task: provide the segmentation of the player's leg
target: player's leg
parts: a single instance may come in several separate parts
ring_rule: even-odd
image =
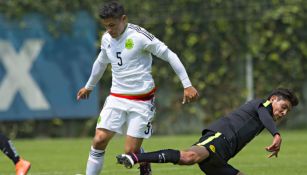
[[[125,167],[130,168],[135,164],[138,163],[146,162],[157,163],[171,163],[183,165],[190,165],[201,162],[202,161],[208,157],[209,157],[209,152],[206,147],[202,146],[203,145],[197,146],[196,145],[184,151],[182,151],[170,149],[161,150],[153,152],[144,153],[138,154],[134,154],[134,153],[118,155],[117,157],[118,163],[125,165]],[[200,140],[201,144],[203,139],[207,139],[207,137]]]
[[[240,172],[236,175],[245,175],[241,172]]]
[[[127,135],[126,138],[125,143],[125,147],[124,149],[125,153],[139,153],[140,151],[141,146],[143,141],[143,138],[137,138],[130,136]]]
[[[141,166],[144,163],[164,163],[171,162],[178,163],[180,156],[180,152],[177,150],[162,150],[155,152],[143,153],[139,153],[138,149],[139,149],[143,140],[142,138],[149,138],[152,133],[151,118],[149,118],[140,113],[131,113],[127,122],[128,126],[127,133],[127,139],[126,143],[127,147],[125,147],[125,153],[127,154],[118,155],[117,158],[118,163],[125,165],[127,168],[131,168],[135,164],[139,162]]]
[[[208,159],[198,162],[198,164],[200,168],[205,174],[210,175],[222,174],[229,175],[238,175],[239,171],[229,164],[227,163],[229,159],[231,157],[229,143],[226,139],[224,135],[218,132],[214,132],[209,130],[205,130],[201,133],[204,135],[200,138],[198,142],[193,145],[197,146],[202,147],[207,149],[208,153],[207,155]]]
[[[126,154],[133,153],[135,154],[144,153],[144,149],[141,147],[143,140],[143,138],[137,138],[129,136],[127,136],[126,139],[125,148],[125,152]],[[147,162],[143,162],[145,163],[141,163],[139,169],[140,167],[140,175],[150,175],[151,173],[151,167],[149,163]]]
[[[128,126],[127,135],[128,135],[135,138],[148,138],[151,136],[152,132],[152,127],[151,122],[154,116],[155,110],[154,103],[154,99],[150,100],[151,101],[136,102],[133,105],[133,112],[130,113],[129,118],[127,122]],[[128,168],[130,168],[135,164],[130,155],[143,155],[143,154],[137,154],[139,152],[130,152],[129,154],[125,154],[117,156],[118,162],[118,163],[123,164]],[[140,170],[142,170],[144,166],[148,166],[149,164],[147,163],[158,161],[158,159],[159,155],[157,154],[143,153],[149,156],[141,157],[139,159],[150,160],[152,161],[141,161],[141,165]],[[179,154],[179,151],[169,151],[178,154]],[[139,161],[135,160],[136,164]],[[125,151],[126,153],[130,151]],[[147,164],[142,164],[145,162]],[[147,174],[149,173],[151,172],[147,172]],[[141,112],[136,112],[139,111]]]
[[[113,136],[117,133],[122,133],[122,127],[125,122],[126,112],[122,109],[117,108],[125,106],[120,99],[110,96],[106,100],[106,101],[102,110],[99,118],[97,122],[95,137],[94,137],[92,145],[87,164],[86,175],[98,175],[103,167],[105,150],[109,142]]]
[[[122,154],[117,156],[116,158],[117,158],[118,163],[123,164],[126,168],[130,168],[134,165],[138,163],[148,162],[153,163],[172,163],[176,164],[179,162],[180,158],[180,152],[179,150],[165,149],[167,150],[162,150],[151,152],[135,154],[135,153]]]
[[[26,175],[29,170],[31,166],[30,162],[27,161],[22,159],[18,154],[15,148],[10,140],[5,136],[1,134],[0,135],[0,148],[3,152],[8,157],[12,160],[15,165],[16,173],[16,175]]]
[[[191,165],[202,162],[204,160],[209,157],[209,152],[205,147],[199,146],[193,146],[188,149],[189,150],[180,151],[180,159],[178,163],[180,165]]]
[[[131,153],[119,155],[117,157],[118,163],[123,164],[128,168],[131,168],[134,164],[139,163],[145,162],[156,163],[170,163],[182,165],[192,165],[200,162],[207,158],[209,155],[209,153],[205,147],[195,146],[193,146],[187,150],[182,151],[170,149],[161,150],[152,152],[135,154],[136,153]]]
[[[10,140],[5,136],[1,134],[0,135],[0,148],[4,154],[12,160],[14,164],[18,164],[16,163],[18,162],[20,158],[15,148]]]
[[[151,164],[149,162],[145,162],[139,165],[141,166],[139,167],[140,171],[140,175],[151,175],[152,173]],[[141,146],[139,154],[140,153],[145,153],[145,151]]]
[[[86,174],[87,175],[98,175],[103,167],[104,160],[104,156],[105,150],[108,144],[111,139],[115,134],[115,132],[100,128],[97,128],[96,131],[92,144],[88,159],[87,163]]]
[[[152,126],[151,122],[155,114],[154,99],[150,99],[152,100],[142,101],[135,101],[131,100],[129,104],[130,106],[128,115],[127,120],[127,141],[132,141],[132,143],[126,142],[126,145],[138,145],[137,146],[133,146],[133,150],[130,146],[127,148],[126,146],[125,152],[128,153],[137,153],[144,152],[144,149],[140,147],[142,143],[144,138],[150,138],[150,137],[152,133]],[[149,163],[145,162],[141,163],[139,168],[140,170],[140,175],[150,175],[151,173],[151,167]],[[133,143],[133,142],[137,142],[138,143]]]

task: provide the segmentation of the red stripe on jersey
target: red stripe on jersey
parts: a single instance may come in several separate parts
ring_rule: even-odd
[[[114,93],[111,92],[110,95],[121,98],[123,98],[131,100],[139,100],[144,101],[151,100],[154,96],[154,94],[157,89],[156,87],[154,88],[149,92],[145,94],[135,95],[120,94]]]

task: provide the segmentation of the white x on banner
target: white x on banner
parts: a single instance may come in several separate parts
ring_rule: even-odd
[[[26,104],[31,110],[44,110],[49,109],[49,104],[41,90],[34,80],[31,76],[30,71],[33,63],[37,58],[40,52],[43,45],[43,41],[35,39],[27,39],[21,48],[19,53],[17,53],[13,46],[8,41],[4,40],[0,40],[0,61],[4,66],[6,73],[4,77],[0,83],[0,111],[5,111],[9,109],[15,97],[17,92],[21,92],[20,93]]]

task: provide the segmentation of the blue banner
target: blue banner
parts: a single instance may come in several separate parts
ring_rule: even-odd
[[[90,74],[91,68],[96,56],[96,49],[95,44],[97,35],[96,32],[96,24],[93,18],[83,11],[75,16],[75,21],[71,27],[71,31],[66,33],[51,34],[48,29],[51,23],[45,17],[35,14],[27,15],[23,19],[16,21],[9,20],[0,14],[0,120],[15,120],[38,119],[65,118],[81,118],[98,116],[98,92],[96,87],[88,100],[76,101],[76,95],[79,89],[84,86]]]

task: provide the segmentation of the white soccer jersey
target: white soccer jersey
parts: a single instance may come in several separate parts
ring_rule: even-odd
[[[111,91],[112,93],[134,95],[145,94],[151,91],[155,86],[151,73],[152,59],[152,54],[169,62],[181,80],[185,88],[191,85],[190,81],[184,68],[177,55],[170,51],[166,45],[144,29],[136,25],[128,23],[127,27],[124,32],[117,38],[112,38],[109,33],[105,33],[102,38],[101,51],[93,66],[92,73],[85,87],[88,89],[93,89],[96,84],[103,74],[108,64],[110,63],[112,67],[112,84]]]

